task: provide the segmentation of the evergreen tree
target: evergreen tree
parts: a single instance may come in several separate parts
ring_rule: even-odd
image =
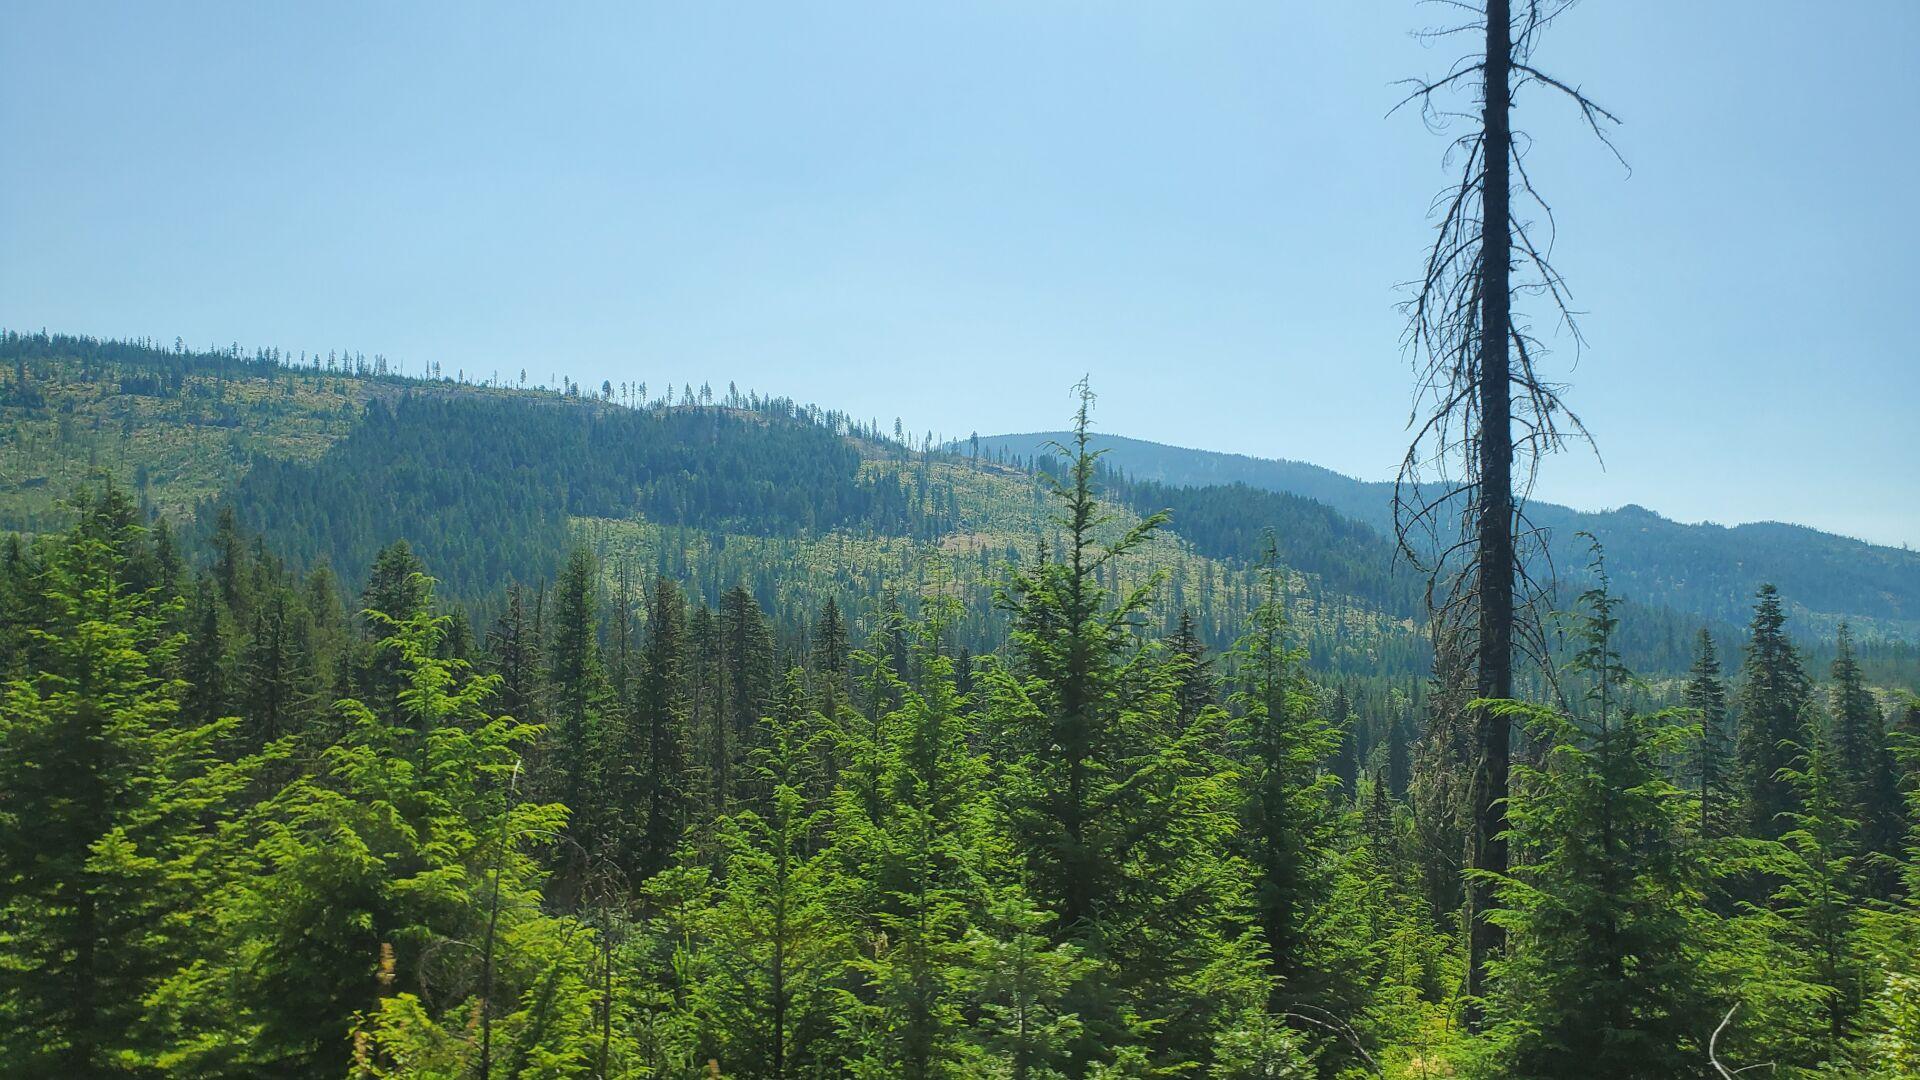
[[[492,671],[499,678],[498,703],[503,713],[525,722],[539,724],[545,715],[539,704],[543,663],[540,641],[526,610],[525,592],[517,583],[508,586],[505,610],[487,639]]]
[[[978,987],[980,1015],[978,1035],[990,1075],[1005,1075],[1011,1080],[1062,1080],[1072,1067],[1069,1049],[1079,1044],[1084,1025],[1067,1004],[1079,986],[1097,974],[1097,964],[1072,943],[1051,943],[1045,932],[1052,918],[1017,892],[997,897],[985,923],[974,931],[982,974]]]
[[[32,584],[34,572],[26,544],[18,534],[9,533],[0,543],[0,609],[13,614],[9,617],[0,619],[0,679],[10,677],[24,668],[28,661],[30,636],[28,629],[37,614],[32,610],[38,595]]]
[[[1786,747],[1791,757],[1781,776],[1795,789],[1795,808],[1784,813],[1785,832],[1767,851],[1772,891],[1763,904],[1750,905],[1739,927],[1746,941],[1743,998],[1756,1004],[1754,1054],[1789,1068],[1811,1069],[1834,1058],[1849,1037],[1864,994],[1858,866],[1855,847],[1858,823],[1846,815],[1847,794],[1836,767],[1837,755],[1817,716],[1804,717],[1801,740]]]
[[[1597,586],[1585,594],[1578,670],[1589,680],[1586,716],[1579,718],[1516,701],[1499,705],[1546,748],[1542,765],[1520,767],[1510,812],[1516,849],[1529,857],[1497,882],[1501,909],[1496,913],[1513,944],[1511,954],[1492,966],[1499,1075],[1518,1078],[1597,1076],[1658,1080],[1697,1073],[1715,1010],[1713,990],[1701,976],[1711,927],[1703,905],[1709,855],[1689,837],[1690,799],[1665,779],[1665,762],[1691,739],[1692,726],[1671,713],[1639,714],[1622,708],[1627,675],[1614,650],[1615,606],[1602,572]]]
[[[832,859],[819,843],[826,809],[808,800],[815,740],[822,736],[811,713],[776,710],[765,725],[764,739],[750,758],[751,782],[768,793],[764,812],[743,808],[718,823],[725,875],[705,920],[707,969],[693,993],[692,1007],[700,1021],[706,1056],[718,1062],[723,1074],[779,1080],[827,1073],[829,1047],[838,997],[834,978],[848,961],[846,929],[831,907]]]
[[[302,710],[311,692],[307,658],[299,654],[286,588],[274,588],[269,597],[257,603],[252,631],[242,661],[241,697],[242,737],[250,750],[300,731]]]
[[[1318,697],[1303,671],[1304,650],[1288,645],[1280,573],[1270,549],[1266,568],[1267,592],[1236,652],[1240,686],[1233,699],[1238,711],[1234,751],[1241,764],[1242,802],[1239,847],[1254,873],[1253,897],[1256,917],[1266,943],[1274,1004],[1299,1003],[1325,1008],[1334,1003],[1334,986],[1342,980],[1335,958],[1312,955],[1308,927],[1331,890],[1336,819],[1333,801],[1340,780],[1320,767],[1335,748],[1338,736],[1320,712]]]
[[[1336,686],[1330,710],[1329,726],[1334,745],[1330,765],[1331,771],[1338,785],[1338,792],[1344,801],[1351,802],[1357,794],[1362,755],[1355,727],[1356,721],[1346,687]]]
[[[217,516],[212,542],[214,557],[213,568],[214,578],[218,585],[221,599],[229,611],[238,614],[244,610],[244,570],[246,555],[237,520],[230,506],[223,506]]]
[[[1409,720],[1398,712],[1389,720],[1388,743],[1388,756],[1386,778],[1387,793],[1394,799],[1406,799],[1411,779],[1411,759],[1408,730]]]
[[[1178,698],[1179,720],[1183,729],[1198,720],[1203,710],[1214,703],[1215,678],[1205,645],[1200,638],[1190,611],[1183,607],[1180,611],[1174,632],[1165,642],[1170,658],[1182,667],[1178,675]]]
[[[564,807],[511,798],[522,750],[536,733],[531,726],[486,709],[499,681],[439,655],[449,619],[429,614],[430,580],[420,576],[409,589],[421,602],[402,619],[374,609],[369,620],[384,632],[376,648],[394,656],[390,669],[404,680],[392,719],[356,700],[341,701],[344,737],[325,750],[318,775],[296,781],[270,808],[275,823],[253,855],[251,871],[208,898],[222,938],[202,966],[181,971],[164,990],[164,1011],[181,1030],[178,1069],[188,1075],[340,1076],[352,1065],[368,1076],[408,1075],[398,1062],[419,1061],[421,1075],[467,1075],[498,1015],[508,1044],[549,1042],[565,1033],[539,1014],[557,1008],[563,991],[578,987],[585,960],[571,951],[581,940],[540,912],[537,898],[542,876],[526,850],[532,838],[554,834],[564,821]]]
[[[971,747],[971,726],[955,683],[953,661],[939,652],[939,638],[951,609],[936,601],[931,617],[917,628],[915,654],[922,679],[918,687],[901,685],[902,706],[884,721],[879,773],[880,806],[876,816],[855,790],[840,788],[834,820],[834,847],[847,875],[861,882],[858,907],[870,935],[854,966],[861,983],[860,1005],[841,1018],[852,1048],[854,1075],[922,1079],[979,1075],[979,1049],[967,1015],[973,985],[979,981],[982,944],[972,930],[988,921],[990,905],[1011,886],[996,883],[1010,856],[997,832],[986,790],[988,762]]]
[[[574,860],[600,854],[610,808],[605,805],[602,774],[609,689],[599,650],[597,616],[597,565],[590,551],[578,548],[569,559],[555,590],[552,640],[548,655],[548,682],[552,724],[542,756],[546,775],[541,789],[570,810],[568,833],[575,845]]]
[[[689,681],[690,725],[695,737],[701,819],[712,819],[727,813],[734,797],[734,745],[728,714],[720,626],[712,610],[703,604],[695,606],[689,620],[690,670]]]
[[[404,621],[427,610],[431,589],[426,585],[425,568],[403,539],[382,549],[374,561],[361,601],[360,620],[369,637],[369,643],[362,646],[356,667],[355,690],[360,700],[395,723],[400,719],[398,696],[405,687],[405,678],[397,652],[377,646],[387,620]]]
[[[1920,955],[1911,944],[1920,938],[1920,785],[1905,789],[1907,828],[1898,899],[1862,913],[1862,943],[1879,971],[1878,985],[1864,1012],[1862,1037],[1853,1054],[1864,1075],[1881,1080],[1920,1074]],[[1909,724],[1895,730],[1892,737],[1897,756],[1908,770],[1920,770],[1920,725]],[[1908,701],[1908,720],[1915,721],[1920,702]]]
[[[188,723],[205,724],[234,713],[229,691],[228,644],[214,587],[210,579],[202,577],[196,590],[188,615],[188,634],[183,648],[180,673],[185,686],[181,715]]]
[[[774,655],[771,632],[764,614],[749,588],[738,584],[722,596],[719,615],[726,710],[727,741],[733,759],[727,763],[728,772],[749,781],[744,786],[728,785],[727,796],[753,805],[767,794],[756,787],[761,772],[744,766],[758,746],[760,719],[772,701]]]
[[[691,817],[692,797],[689,756],[691,737],[689,707],[685,688],[687,656],[685,601],[675,583],[663,576],[655,581],[648,623],[649,633],[642,662],[636,720],[645,734],[642,782],[636,809],[644,808],[644,833],[636,867],[642,875],[664,869]]]
[[[334,700],[351,694],[350,673],[352,630],[346,615],[338,582],[329,565],[323,562],[308,573],[303,588],[303,604],[306,628],[305,650],[313,666],[314,691],[319,695],[318,705],[323,706]]]
[[[1732,760],[1727,722],[1727,696],[1713,639],[1707,630],[1701,629],[1698,636],[1694,663],[1683,694],[1684,707],[1697,713],[1698,735],[1692,750],[1692,778],[1697,787],[1700,803],[1700,829],[1703,836],[1729,836],[1734,828],[1735,787],[1731,778]]]
[[[837,601],[833,596],[828,596],[814,628],[812,643],[812,660],[814,669],[822,676],[825,685],[832,691],[838,691],[843,685],[849,671],[850,641],[848,630]]]
[[[1864,883],[1873,894],[1884,895],[1893,887],[1893,869],[1905,834],[1898,771],[1878,701],[1867,687],[1854,653],[1851,632],[1844,622],[1839,628],[1831,674],[1830,714],[1832,718],[1833,770],[1844,801],[1844,813],[1858,823],[1857,850],[1868,859],[1862,867]]]
[[[1801,714],[1808,701],[1810,688],[1796,651],[1784,632],[1785,617],[1777,590],[1767,583],[1758,592],[1736,705],[1739,722],[1737,750],[1740,783],[1745,797],[1745,834],[1775,840],[1788,828],[1785,816],[1797,808],[1797,795],[1782,770],[1791,764],[1791,747],[1801,742]]]
[[[1100,584],[1101,574],[1146,543],[1163,519],[1151,516],[1105,543],[1097,539],[1107,520],[1092,491],[1098,455],[1089,448],[1090,393],[1083,382],[1065,480],[1056,485],[1064,550],[1060,559],[1040,559],[1018,571],[998,595],[1012,619],[1010,666],[992,671],[985,691],[991,728],[1004,749],[1000,791],[1036,897],[1056,915],[1055,940],[1074,943],[1101,966],[1070,1000],[1084,1027],[1071,1052],[1074,1072],[1147,1054],[1154,1062],[1208,1061],[1220,1030],[1243,1019],[1264,997],[1251,952],[1243,865],[1221,855],[1233,833],[1231,771],[1208,749],[1218,742],[1216,721],[1178,728],[1176,665],[1136,642],[1133,631],[1159,583],[1159,575],[1116,597]],[[1213,992],[1195,993],[1200,978],[1212,981]]]
[[[201,827],[207,810],[235,804],[260,761],[223,762],[216,753],[234,721],[195,723],[179,717],[180,684],[168,678],[182,641],[166,627],[174,613],[128,583],[128,552],[144,531],[118,518],[104,498],[82,506],[82,521],[51,548],[33,584],[42,621],[30,628],[40,663],[0,688],[0,927],[0,1072],[19,1077],[87,1077],[138,1074],[153,1069],[166,1044],[150,1003],[165,977],[192,957],[194,920],[184,917],[232,868],[237,831]]]

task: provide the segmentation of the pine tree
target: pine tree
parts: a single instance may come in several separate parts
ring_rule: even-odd
[[[196,590],[188,616],[189,628],[181,659],[181,676],[186,686],[181,709],[183,718],[190,723],[203,724],[234,714],[229,690],[228,645],[217,598],[211,579],[203,577]]]
[[[1579,1075],[1662,1080],[1699,1071],[1716,1004],[1701,971],[1711,927],[1703,905],[1709,855],[1690,839],[1691,799],[1665,779],[1665,762],[1692,737],[1692,725],[1673,713],[1636,714],[1621,707],[1630,678],[1613,649],[1615,606],[1603,572],[1584,598],[1578,671],[1588,680],[1585,716],[1576,718],[1545,707],[1513,702],[1497,706],[1522,721],[1545,750],[1541,766],[1516,769],[1515,799],[1509,810],[1517,849],[1529,857],[1496,882],[1501,906],[1496,913],[1513,945],[1511,954],[1492,964],[1496,1045],[1501,1076],[1545,1079]]]
[[[692,802],[690,748],[690,712],[685,689],[687,654],[684,598],[673,581],[661,575],[654,586],[637,701],[637,720],[645,735],[644,756],[638,760],[644,770],[636,809],[644,808],[644,832],[636,867],[643,876],[664,869],[690,821]]]
[[[1810,688],[1796,651],[1784,633],[1785,617],[1777,590],[1767,583],[1758,593],[1736,706],[1739,723],[1737,754],[1740,784],[1745,796],[1745,834],[1775,840],[1787,829],[1785,815],[1797,809],[1797,795],[1782,771],[1792,762],[1790,747],[1801,742],[1801,714],[1808,701]]]
[[[833,981],[848,960],[846,930],[832,908],[832,859],[819,843],[826,809],[808,800],[815,740],[822,736],[813,714],[776,709],[767,719],[763,740],[750,758],[751,784],[767,793],[764,812],[743,808],[718,823],[725,872],[716,899],[705,917],[707,970],[693,993],[692,1007],[700,1021],[707,1056],[718,1061],[723,1074],[784,1079],[825,1073],[838,993]]]
[[[237,615],[245,610],[244,583],[245,550],[236,517],[231,506],[222,506],[217,515],[212,544],[214,551],[213,574],[219,588],[221,599],[229,611]]]
[[[1022,894],[1013,891],[996,899],[984,923],[974,931],[982,974],[977,990],[980,1014],[978,1034],[985,1060],[994,1063],[1009,1080],[1064,1080],[1072,1066],[1069,1049],[1079,1043],[1085,1025],[1068,1004],[1076,989],[1096,974],[1098,965],[1072,943],[1052,943],[1045,934],[1052,916],[1035,906]]]
[[[424,567],[405,541],[398,541],[379,551],[369,572],[369,581],[361,599],[360,621],[374,643],[383,638],[384,620],[404,621],[426,610],[431,592],[424,574]],[[363,647],[357,663],[354,688],[360,700],[396,723],[400,715],[398,696],[406,684],[396,652],[370,644]]]
[[[1683,696],[1684,707],[1697,713],[1698,735],[1692,750],[1692,778],[1697,787],[1700,803],[1700,828],[1703,836],[1728,836],[1734,831],[1734,802],[1736,790],[1731,777],[1732,759],[1727,722],[1727,696],[1713,639],[1709,631],[1701,629],[1698,636],[1694,663]]]
[[[1854,1054],[1864,1076],[1885,1080],[1920,1074],[1920,957],[1911,944],[1920,938],[1920,784],[1905,789],[1907,830],[1897,900],[1862,912],[1862,941],[1879,970],[1878,985],[1864,1012],[1862,1038]],[[1920,702],[1909,698],[1906,723],[1891,734],[1896,755],[1910,772],[1920,771],[1920,720]]]
[[[724,682],[725,720],[732,759],[727,765],[729,772],[747,781],[744,785],[730,785],[729,797],[755,806],[767,793],[757,787],[759,771],[743,767],[759,744],[760,720],[772,701],[774,656],[771,634],[765,615],[750,590],[738,584],[722,596],[719,614]]]
[[[298,651],[286,589],[276,587],[266,599],[257,602],[252,632],[242,659],[240,707],[243,741],[251,751],[301,730],[301,715],[312,691],[308,659]]]
[[[1781,839],[1791,853],[1785,880],[1773,898],[1773,906],[1793,929],[1800,953],[1810,961],[1813,980],[1826,989],[1825,1021],[1830,1042],[1820,1059],[1827,1058],[1847,1034],[1850,1021],[1860,1004],[1860,974],[1854,934],[1859,904],[1854,852],[1858,823],[1847,816],[1848,789],[1838,767],[1840,757],[1810,723],[1807,744],[1797,763],[1785,771],[1788,781],[1794,785],[1801,810],[1790,813],[1790,829]]]
[[[836,692],[843,688],[849,669],[850,641],[847,627],[836,599],[830,595],[824,603],[821,615],[815,624],[812,642],[812,661],[814,670],[822,676],[825,686]]]
[[[1003,771],[999,786],[1015,841],[1024,853],[1033,897],[1056,915],[1055,941],[1075,943],[1100,964],[1100,977],[1078,987],[1071,1001],[1084,1026],[1071,1052],[1076,1069],[1146,1053],[1156,1062],[1207,1061],[1221,1027],[1243,1020],[1265,997],[1244,923],[1248,913],[1242,864],[1221,854],[1233,833],[1231,772],[1210,748],[1219,743],[1217,718],[1178,728],[1176,666],[1158,649],[1142,649],[1133,632],[1159,584],[1159,575],[1116,597],[1100,584],[1102,574],[1145,544],[1164,519],[1153,515],[1103,544],[1098,537],[1107,520],[1092,491],[1098,457],[1089,447],[1090,394],[1083,381],[1065,480],[1056,483],[1064,554],[1022,567],[997,595],[1012,619],[1010,662],[984,677],[990,729],[1001,744]],[[1215,990],[1196,995],[1192,979],[1211,971]]]
[[[1398,801],[1406,798],[1411,780],[1411,763],[1409,727],[1410,723],[1407,717],[1397,712],[1389,720],[1386,783],[1388,794]]]
[[[542,671],[544,667],[540,641],[526,610],[524,590],[517,584],[508,586],[505,610],[488,636],[488,646],[492,672],[499,677],[498,704],[503,713],[525,722],[536,724],[543,723],[544,712],[540,705]]]
[[[590,551],[577,548],[564,569],[555,589],[552,640],[547,659],[552,724],[543,754],[546,776],[541,789],[569,809],[568,833],[575,846],[573,873],[583,872],[579,860],[602,853],[610,812],[603,788],[606,710],[609,703],[609,689],[599,650],[597,616],[597,565]]]
[[[20,672],[28,662],[30,635],[27,629],[37,614],[33,609],[38,597],[32,582],[34,571],[26,544],[18,534],[10,533],[0,543],[0,609],[13,614],[8,618],[0,618],[0,680]]]
[[[144,531],[122,520],[103,499],[82,506],[81,523],[52,546],[34,582],[38,665],[0,686],[0,927],[0,1072],[23,1077],[131,1075],[153,1067],[159,1031],[149,1000],[165,977],[193,956],[194,921],[181,917],[231,871],[236,832],[201,827],[207,810],[236,803],[261,761],[223,762],[217,754],[234,721],[190,722],[179,717],[180,684],[168,679],[182,640],[166,628],[174,613],[129,585],[127,555]]]
[[[202,967],[182,971],[165,990],[163,1010],[182,1031],[176,1068],[188,1075],[340,1076],[352,1065],[364,1076],[407,1075],[395,1061],[415,1060],[424,1075],[468,1075],[481,1054],[481,1032],[499,1027],[503,1046],[550,1044],[566,1033],[550,1014],[585,982],[584,940],[539,911],[540,870],[527,852],[533,840],[560,830],[564,807],[511,797],[523,750],[536,733],[530,725],[488,711],[498,680],[440,655],[450,619],[430,614],[430,580],[419,575],[409,589],[421,602],[402,618],[374,610],[368,620],[383,634],[377,644],[402,682],[392,717],[352,699],[339,702],[345,734],[324,752],[317,775],[297,781],[267,809],[274,818],[248,873],[207,898],[223,938]],[[495,1002],[519,1002],[519,1007],[481,1005],[491,971]]]
[[[1904,831],[1903,810],[1898,771],[1879,704],[1868,688],[1854,654],[1851,631],[1844,622],[1839,628],[1831,673],[1830,714],[1832,718],[1833,769],[1844,801],[1844,812],[1858,823],[1857,849],[1867,859],[1862,872],[1867,890],[1883,897],[1894,886],[1890,870],[1900,853]]]
[[[1338,786],[1338,792],[1344,801],[1351,802],[1357,795],[1362,756],[1356,730],[1356,720],[1345,685],[1336,687],[1329,715],[1329,725],[1334,745],[1329,766]]]
[[[1749,944],[1743,997],[1755,1002],[1755,1054],[1790,1068],[1812,1068],[1833,1059],[1849,1036],[1864,995],[1856,821],[1846,815],[1847,793],[1837,770],[1835,748],[1811,708],[1803,718],[1801,738],[1785,747],[1791,758],[1781,777],[1795,789],[1795,808],[1783,813],[1784,833],[1769,849],[1770,893],[1763,904],[1750,905],[1739,926]]]
[[[1235,756],[1241,763],[1242,805],[1239,847],[1254,873],[1253,901],[1266,945],[1275,1006],[1285,1002],[1327,1007],[1341,975],[1325,957],[1312,955],[1308,926],[1331,890],[1336,817],[1333,801],[1340,780],[1320,767],[1335,748],[1338,736],[1320,712],[1318,698],[1303,669],[1305,650],[1289,646],[1276,553],[1269,547],[1265,569],[1266,593],[1236,651],[1240,686],[1233,699],[1239,713],[1235,734]]]
[[[1214,703],[1215,679],[1211,661],[1189,610],[1181,608],[1174,633],[1165,641],[1168,652],[1174,663],[1184,665],[1178,676],[1179,685],[1178,696],[1179,720],[1183,728],[1195,722],[1206,707]]]
[[[313,665],[314,690],[318,696],[317,705],[324,706],[337,699],[351,694],[351,668],[352,630],[345,612],[338,581],[328,564],[323,561],[308,574],[303,587],[303,604],[307,630],[306,651]]]
[[[728,814],[734,797],[735,745],[728,717],[720,627],[712,609],[703,604],[695,606],[689,620],[690,669],[689,680],[690,727],[694,734],[696,770],[700,811],[698,816],[706,820]]]
[[[952,618],[951,606],[935,602],[929,619],[916,629],[915,656],[922,678],[918,687],[901,685],[902,706],[884,720],[879,772],[880,807],[876,816],[856,789],[839,789],[834,817],[834,847],[845,876],[861,882],[857,907],[869,934],[854,966],[862,985],[861,1004],[841,1020],[853,1040],[853,1075],[921,1079],[978,1075],[979,1061],[967,1014],[972,986],[979,981],[981,944],[971,930],[987,921],[990,904],[1010,886],[1001,879],[1010,854],[996,832],[986,787],[988,764],[971,746],[973,731],[955,682],[953,661],[938,651],[944,620]]]

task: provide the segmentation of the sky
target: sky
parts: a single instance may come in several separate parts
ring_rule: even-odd
[[[1091,375],[1101,430],[1181,445],[1314,462],[1364,479],[1387,478],[1403,452],[1413,384],[1397,306],[1429,240],[1447,138],[1392,107],[1403,77],[1444,74],[1465,41],[1414,36],[1447,20],[1446,6],[1402,0],[1111,2],[440,4],[114,4],[9,0],[0,60],[0,326],[389,356],[407,368],[518,378],[736,384],[950,437],[1063,427],[1077,377]],[[1637,503],[1684,521],[1791,520],[1883,543],[1920,545],[1920,348],[1915,345],[1920,2],[1585,0],[1553,27],[1536,61],[1618,113],[1623,169],[1563,103],[1536,89],[1521,96],[1514,123],[1533,138],[1527,163],[1559,223],[1556,257],[1584,314],[1585,349],[1560,336],[1547,363],[1600,445],[1547,463],[1537,495],[1588,510]]]

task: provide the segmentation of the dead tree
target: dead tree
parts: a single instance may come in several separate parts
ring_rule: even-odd
[[[1551,577],[1543,540],[1526,522],[1524,507],[1542,457],[1573,439],[1592,441],[1537,365],[1544,346],[1515,315],[1514,301],[1544,297],[1556,321],[1579,347],[1581,339],[1564,281],[1551,263],[1554,218],[1525,170],[1530,140],[1510,127],[1516,92],[1532,84],[1571,98],[1586,124],[1612,150],[1606,127],[1619,121],[1576,88],[1533,67],[1530,59],[1539,36],[1575,0],[1433,0],[1444,7],[1470,13],[1470,22],[1423,32],[1434,39],[1483,32],[1485,46],[1438,79],[1413,80],[1399,108],[1416,103],[1431,130],[1444,133],[1458,122],[1471,129],[1451,141],[1446,160],[1459,163],[1459,180],[1435,200],[1436,234],[1421,277],[1410,284],[1404,340],[1419,377],[1409,447],[1397,476],[1394,506],[1397,539],[1405,556],[1426,574],[1434,634],[1463,641],[1471,656],[1476,699],[1512,698],[1515,651],[1543,661],[1547,650],[1537,613],[1547,594],[1529,567],[1545,567],[1541,581]],[[1481,706],[1473,716],[1466,899],[1470,1017],[1484,987],[1485,960],[1501,946],[1500,929],[1488,920],[1496,878],[1507,871],[1506,812],[1511,736],[1509,719]],[[1479,84],[1479,115],[1447,108],[1450,93]]]

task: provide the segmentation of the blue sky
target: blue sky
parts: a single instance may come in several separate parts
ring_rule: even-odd
[[[1411,394],[1394,288],[1417,270],[1444,145],[1408,114],[1384,119],[1400,77],[1444,72],[1454,52],[1410,37],[1446,10],[1405,0],[1217,3],[897,3],[123,5],[12,1],[0,41],[0,325],[364,353],[478,373],[749,386],[950,435],[1060,426],[1075,377],[1092,373],[1104,430],[1186,445],[1312,461],[1367,478],[1386,477],[1400,455]],[[1559,260],[1587,314],[1588,350],[1552,358],[1606,455],[1550,462],[1540,494],[1587,509],[1637,502],[1683,520],[1791,519],[1887,543],[1920,544],[1920,354],[1915,342],[1920,3],[1585,1],[1555,27],[1538,60],[1615,109],[1630,177],[1545,93],[1523,96],[1516,122],[1538,140],[1529,163],[1561,222]]]

